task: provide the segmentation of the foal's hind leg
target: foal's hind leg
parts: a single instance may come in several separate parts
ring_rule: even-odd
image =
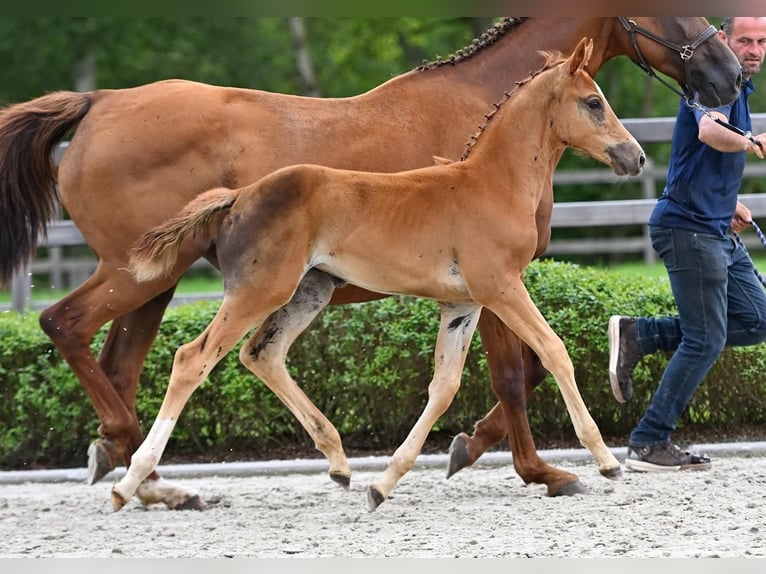
[[[138,421],[136,410],[136,392],[143,364],[160,327],[163,314],[175,291],[174,287],[162,293],[132,312],[113,321],[99,358],[99,363],[127,408],[133,413],[133,417]],[[174,510],[204,509],[205,505],[198,495],[162,478],[155,470],[139,486],[136,495],[144,506],[161,503]],[[117,462],[108,455],[111,444],[106,438],[100,438],[92,443],[88,451],[88,480],[91,485],[112,470]],[[140,446],[143,436],[131,436],[126,445],[123,458],[126,468],[130,465],[131,455]]]
[[[297,337],[308,327],[311,322],[328,304],[335,288],[334,279],[322,272],[312,269],[306,274],[289,303],[270,316],[259,328],[253,336],[240,350],[240,359],[244,365],[265,383],[291,411],[315,442],[315,446],[327,457],[330,465],[329,472],[331,479],[345,487],[349,487],[351,470],[342,446],[340,435],[333,425],[302,391],[288,372],[285,363],[290,347]]]
[[[205,379],[215,366],[251,328],[260,323],[267,313],[244,300],[245,296],[235,297],[227,294],[215,317],[201,335],[193,341],[178,348],[175,355],[169,384],[164,399],[154,423],[144,441],[132,456],[131,463],[125,475],[112,489],[112,502],[115,510],[121,509],[130,499],[147,476],[154,471],[161,457],[180,414],[194,391]],[[248,291],[246,299],[251,300],[252,296]]]
[[[546,484],[548,496],[569,495],[586,491],[577,476],[546,464],[538,455],[529,424],[527,412],[527,400],[532,391],[544,380],[548,373],[535,353],[512,332],[492,313],[485,309],[479,322],[482,344],[486,354],[494,393],[501,399],[484,418],[477,422],[472,437],[463,432],[456,436],[450,447],[450,461],[448,477],[464,467],[472,464],[492,445],[501,440],[507,431],[515,469],[525,483]]]
[[[463,366],[481,310],[479,306],[472,304],[459,305],[453,304],[442,304],[441,309],[440,327],[435,348],[435,368],[433,377],[428,389],[428,400],[426,406],[405,440],[393,454],[383,474],[368,487],[368,504],[370,510],[375,510],[388,496],[391,490],[412,467],[430,431],[437,420],[449,407],[459,387]]]

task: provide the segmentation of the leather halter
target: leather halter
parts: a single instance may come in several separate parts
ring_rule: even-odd
[[[641,68],[651,77],[655,78],[675,92],[689,100],[694,96],[687,84],[678,82],[683,91],[681,92],[657,75],[653,68],[647,62],[637,44],[636,34],[640,34],[651,40],[676,52],[684,63],[684,76],[688,81],[689,77],[688,63],[697,48],[706,41],[716,35],[717,31],[715,27],[711,25],[697,36],[690,44],[680,45],[660,37],[650,31],[638,26],[636,22],[625,17],[618,17],[619,21],[628,33],[633,48],[638,58],[637,65]]]
[[[693,99],[694,94],[687,85],[679,82],[683,91],[680,91],[660,77],[646,61],[638,46],[636,39],[636,34],[640,34],[678,53],[684,64],[684,72],[685,78],[689,79],[688,63],[697,48],[703,43],[715,35],[717,31],[715,27],[711,25],[697,36],[690,44],[680,45],[664,39],[645,29],[638,26],[634,21],[624,17],[618,17],[619,21],[628,33],[631,43],[638,58],[637,65],[641,68],[651,77],[656,79],[680,96],[684,98],[688,106],[699,110],[721,126],[746,138],[759,147],[763,148],[762,144],[750,133],[728,123],[715,116]]]

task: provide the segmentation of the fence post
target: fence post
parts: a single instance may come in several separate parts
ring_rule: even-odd
[[[31,286],[30,265],[28,262],[14,274],[11,281],[11,303],[12,309],[20,313],[24,312],[31,302]]]

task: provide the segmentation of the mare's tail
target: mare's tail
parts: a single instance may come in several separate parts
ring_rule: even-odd
[[[178,215],[143,235],[135,244],[130,261],[130,270],[138,281],[146,281],[167,275],[176,263],[182,242],[189,234],[205,232],[212,222],[218,221],[217,214],[231,207],[238,195],[238,191],[225,188],[216,188],[204,192],[188,203]]]
[[[35,253],[39,236],[46,233],[46,225],[55,212],[55,198],[56,168],[52,157],[55,148],[89,111],[91,102],[89,93],[58,91],[26,102],[10,105],[0,111],[0,286],[8,283],[13,273],[30,259]]]

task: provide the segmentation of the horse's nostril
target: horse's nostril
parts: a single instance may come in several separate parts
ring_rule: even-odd
[[[643,168],[645,164],[646,158],[645,154],[643,152],[640,156],[639,161],[639,165]]]

